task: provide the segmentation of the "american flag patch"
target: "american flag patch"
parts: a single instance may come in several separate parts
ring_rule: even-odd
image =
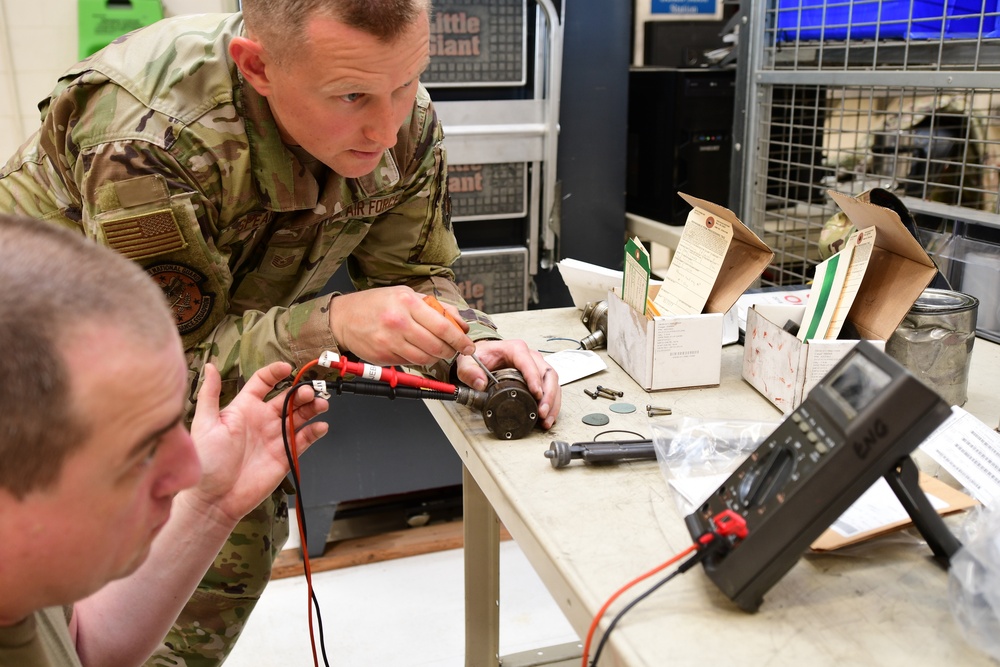
[[[137,260],[152,257],[185,248],[186,244],[171,209],[164,209],[137,216],[110,221],[103,224],[106,239],[109,246],[130,259]]]

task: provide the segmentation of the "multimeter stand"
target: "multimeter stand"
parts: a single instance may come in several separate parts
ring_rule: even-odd
[[[936,560],[946,569],[949,565],[950,559],[961,546],[960,542],[946,525],[940,515],[935,511],[923,490],[919,486],[919,473],[916,465],[910,456],[905,456],[893,470],[887,473],[884,477],[934,554]]]

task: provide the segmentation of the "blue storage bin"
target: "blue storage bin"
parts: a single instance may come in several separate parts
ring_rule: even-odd
[[[993,33],[997,20],[996,16],[997,0],[950,0],[933,2],[928,0],[777,0],[776,16],[776,42],[820,40],[901,39],[939,39],[943,34],[944,38],[972,38]]]

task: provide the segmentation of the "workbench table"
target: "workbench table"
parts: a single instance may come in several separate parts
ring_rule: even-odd
[[[583,442],[608,429],[624,429],[652,438],[646,404],[670,406],[673,416],[652,418],[662,423],[687,418],[781,421],[783,415],[741,378],[742,346],[725,346],[719,387],[646,393],[602,351],[608,370],[564,386],[562,410],[554,429],[514,441],[500,441],[487,431],[481,416],[457,404],[430,401],[427,406],[463,461],[466,605],[466,665],[499,665],[499,521],[510,532],[582,640],[596,611],[618,588],[688,547],[692,540],[656,461],[638,461],[597,466],[575,460],[567,467],[554,469],[544,454],[552,440]],[[905,534],[872,541],[843,551],[805,556],[769,591],[757,613],[741,612],[707,577],[699,566],[669,582],[627,613],[613,631],[599,664],[655,667],[728,663],[740,665],[995,665],[963,639],[949,609],[946,572],[932,560],[930,549],[916,537]],[[504,337],[525,339],[534,349],[555,350],[573,346],[564,342],[545,342],[552,337],[581,338],[589,333],[575,308],[505,313],[495,318]],[[1000,367],[1000,345],[976,339],[966,410],[995,427],[1000,411],[994,380]],[[619,401],[635,404],[636,413],[610,413],[608,400],[589,398],[582,390],[599,384],[624,391]],[[669,572],[670,568],[630,589],[610,608],[591,646],[591,656],[604,629],[618,610]],[[593,412],[608,413],[611,423],[600,428],[583,424],[580,417]],[[617,433],[601,439],[636,439],[635,435]]]

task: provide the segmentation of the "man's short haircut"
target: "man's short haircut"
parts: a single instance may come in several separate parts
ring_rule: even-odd
[[[111,250],[52,223],[0,214],[0,405],[0,486],[19,498],[34,490],[43,490],[56,481],[66,456],[89,435],[91,424],[87,415],[75,414],[70,377],[66,369],[64,348],[81,326],[106,325],[120,327],[155,350],[177,338],[176,329],[161,290],[138,265]]]
[[[243,17],[250,35],[257,39],[279,59],[301,47],[305,43],[308,20],[317,15],[332,18],[354,28],[370,34],[389,45],[401,35],[424,13],[430,14],[432,0],[242,0]]]

